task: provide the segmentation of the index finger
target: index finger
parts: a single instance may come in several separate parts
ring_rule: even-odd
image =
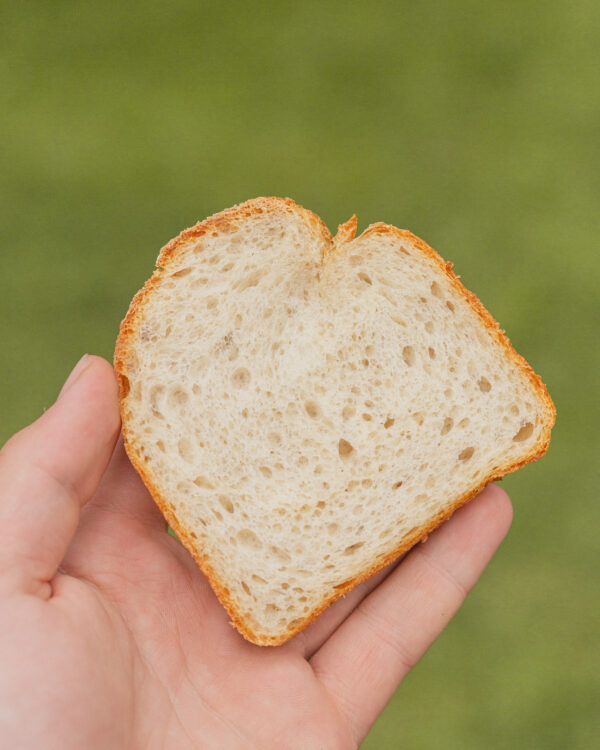
[[[435,531],[427,542],[414,548],[394,572],[368,596],[311,659],[314,671],[333,697],[360,742],[403,678],[418,661],[452,618],[481,574],[509,529],[512,518],[512,507],[507,494],[498,485],[488,485],[479,497],[457,512],[452,519]]]

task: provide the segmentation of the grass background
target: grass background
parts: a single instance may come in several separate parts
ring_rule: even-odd
[[[516,347],[542,375],[557,405],[558,419],[548,457],[504,481],[515,503],[515,522],[508,539],[460,614],[399,690],[363,745],[366,749],[591,748],[600,736],[599,630],[600,604],[598,469],[598,313],[600,210],[600,5],[596,0],[420,1],[230,3],[202,2],[18,2],[0,7],[0,202],[1,440],[40,414],[53,400],[68,371],[84,350],[111,357],[118,326],[132,296],[151,272],[158,249],[179,230],[227,206],[261,194],[290,196],[320,214],[332,229],[356,211],[360,228],[380,219],[413,230],[445,256],[506,329]]]

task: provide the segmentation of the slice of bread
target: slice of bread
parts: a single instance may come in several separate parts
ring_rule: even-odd
[[[115,352],[126,450],[167,520],[199,564],[242,635],[256,644],[280,644],[296,634],[333,601],[412,547],[491,481],[545,454],[556,412],[544,385],[475,296],[463,287],[446,262],[412,233],[378,222],[355,238],[356,217],[341,225],[335,239],[317,216],[287,199],[259,198],[220,213],[181,233],[160,252],[155,273],[134,299],[121,328]]]

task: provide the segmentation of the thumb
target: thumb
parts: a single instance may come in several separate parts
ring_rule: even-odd
[[[53,577],[77,528],[81,507],[93,494],[110,459],[120,428],[117,385],[112,368],[106,361],[98,357],[85,355],[70,375],[54,405],[35,422],[11,438],[0,453],[0,589],[36,591]]]

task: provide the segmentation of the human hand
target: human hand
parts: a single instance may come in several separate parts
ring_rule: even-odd
[[[287,644],[276,648],[250,645],[236,632],[200,570],[182,546],[166,532],[166,524],[128,460],[118,436],[120,427],[116,382],[110,365],[98,357],[87,357],[73,372],[55,404],[37,421],[13,437],[0,452],[0,742],[1,748],[181,750],[185,748],[278,750],[345,749],[357,747],[399,683],[454,615],[508,530],[511,520],[511,504],[505,492],[493,484],[398,563],[358,586]]]

